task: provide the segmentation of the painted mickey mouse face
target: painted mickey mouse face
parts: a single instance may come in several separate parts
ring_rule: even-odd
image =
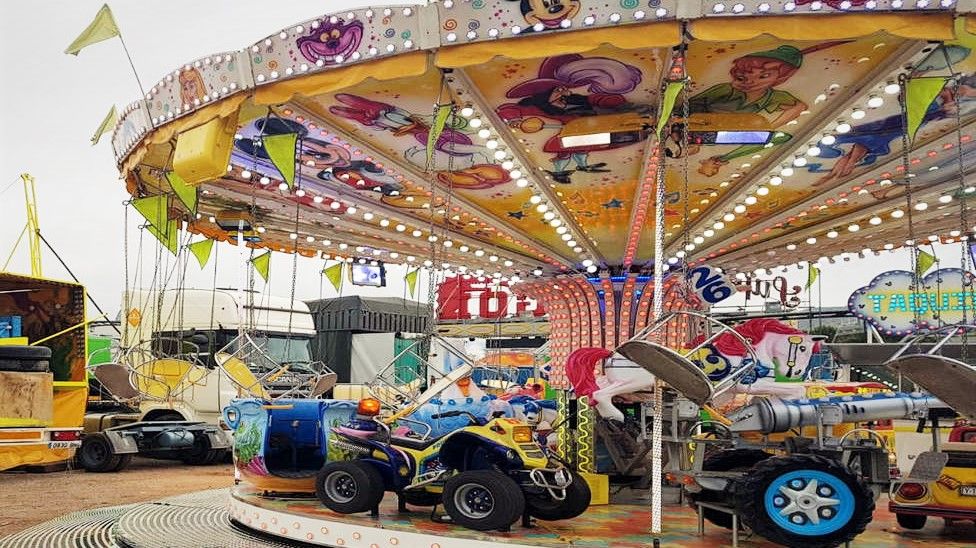
[[[571,20],[580,10],[580,0],[519,0],[520,4],[520,10],[526,22],[532,25],[541,23],[548,29],[559,28],[562,20]]]

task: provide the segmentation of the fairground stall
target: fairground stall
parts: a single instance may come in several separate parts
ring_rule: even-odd
[[[422,269],[431,290],[442,276],[506,283],[547,310],[550,330],[548,380],[558,417],[548,433],[526,433],[518,418],[472,417],[447,434],[410,414],[422,406],[487,401],[467,380],[472,366],[375,389],[377,401],[316,400],[316,408],[253,397],[227,417],[237,430],[240,483],[230,503],[230,518],[240,526],[290,540],[330,546],[645,545],[695,543],[695,511],[718,543],[736,543],[741,526],[774,544],[833,547],[861,536],[884,546],[909,541],[902,528],[871,524],[877,494],[891,489],[907,496],[898,513],[965,452],[963,440],[919,455],[916,468],[893,480],[885,438],[862,423],[901,417],[931,421],[973,412],[970,394],[976,374],[965,360],[938,355],[939,345],[907,347],[888,362],[910,388],[898,393],[883,385],[834,383],[808,366],[821,341],[779,322],[750,322],[732,329],[708,316],[709,307],[733,295],[735,277],[763,269],[806,269],[819,258],[865,257],[908,246],[906,297],[866,297],[861,304],[886,322],[888,308],[908,315],[908,329],[966,339],[973,300],[967,273],[952,298],[924,275],[918,245],[936,241],[960,244],[959,272],[970,271],[972,139],[976,95],[973,2],[884,0],[768,2],[445,0],[424,6],[386,6],[331,13],[279,30],[239,50],[211,54],[175,67],[126,109],[112,139],[125,186],[158,239],[175,253],[204,239],[229,242],[258,267],[272,254],[364,267],[400,263]],[[650,494],[640,505],[606,504],[608,477],[637,475]],[[662,510],[667,485],[683,489],[696,511]],[[444,507],[452,523],[434,522],[406,505]],[[955,484],[960,517],[972,493]],[[430,419],[470,417],[460,409],[425,415]],[[334,421],[355,415],[352,428]]]

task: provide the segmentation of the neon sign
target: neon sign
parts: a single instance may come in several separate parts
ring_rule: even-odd
[[[907,271],[891,271],[880,274],[867,285],[855,291],[848,300],[848,308],[857,317],[868,321],[884,334],[903,335],[918,331],[969,322],[976,319],[976,294],[973,283],[976,278],[973,274],[956,268],[948,268],[935,271],[921,278],[919,287],[914,287],[914,273]]]

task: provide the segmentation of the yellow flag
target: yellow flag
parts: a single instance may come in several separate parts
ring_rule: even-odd
[[[214,241],[210,239],[206,239],[201,241],[189,244],[187,248],[195,257],[198,261],[202,269],[209,260],[213,247]]]
[[[89,26],[63,51],[67,54],[77,55],[83,48],[119,35],[119,30],[109,7],[106,3],[98,12]]]
[[[663,98],[661,111],[659,114],[655,132],[659,139],[660,138],[662,130],[670,118],[674,108],[676,100],[678,95],[684,87],[684,81],[678,82],[669,82],[666,87]]]
[[[163,233],[167,230],[168,214],[168,197],[165,195],[157,195],[155,196],[136,199],[131,202],[134,208],[155,228]]]
[[[818,278],[820,273],[819,269],[811,264],[809,265],[807,282],[805,287],[808,289],[813,285]]]
[[[907,133],[910,140],[914,141],[916,134],[923,122],[930,106],[945,86],[948,77],[929,77],[913,78],[907,81],[905,90],[906,102]]]
[[[919,249],[916,265],[916,275],[921,278],[937,261],[935,256]]]
[[[416,270],[410,271],[405,275],[404,279],[407,284],[411,297],[413,297],[415,293],[419,274],[420,269],[418,267]]]
[[[198,197],[196,187],[190,185],[180,176],[174,171],[170,171],[165,174],[166,178],[175,194],[186,206],[191,213],[196,213]]]
[[[113,128],[117,121],[117,111],[115,106],[113,105],[111,109],[95,132],[91,140],[93,146],[98,143],[102,136]]]
[[[336,264],[323,269],[322,274],[330,281],[334,288],[338,291],[342,284],[342,274],[344,263],[340,262]]]
[[[281,174],[284,180],[289,187],[293,187],[296,171],[296,145],[298,138],[298,133],[290,133],[266,136],[262,138],[262,144],[269,158]]]
[[[426,154],[427,154],[427,164],[428,169],[433,169],[433,155],[438,141],[445,127],[447,121],[453,109],[452,105],[439,105],[438,109],[428,135]]]
[[[260,276],[267,282],[269,277],[270,260],[271,252],[269,251],[254,258],[250,261]]]
[[[151,224],[146,227],[149,232],[168,250],[175,256],[178,250],[179,245],[178,240],[180,223],[176,220],[171,220],[161,226],[164,228],[158,228],[155,225]]]

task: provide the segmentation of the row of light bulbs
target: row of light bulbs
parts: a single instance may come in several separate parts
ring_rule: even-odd
[[[481,119],[480,115],[473,106],[469,105],[460,108],[460,115],[468,120],[469,126],[477,130],[477,136],[484,141],[484,146],[493,152],[494,160],[501,162],[501,167],[507,171],[510,177],[519,188],[526,188],[532,184],[523,169],[512,153],[504,149],[501,139],[493,133],[491,127]],[[584,249],[573,235],[569,228],[559,216],[554,207],[550,207],[540,192],[535,190],[528,201],[556,233],[563,242],[574,252],[582,256]],[[591,259],[583,259],[583,266],[590,272],[595,272],[596,268]]]
[[[897,0],[891,0],[889,6],[894,9],[900,9],[913,6],[922,9],[934,7],[935,2],[931,0],[917,0],[913,1]],[[723,2],[717,2],[712,5],[712,12],[718,14],[729,12],[737,14],[746,12],[746,6],[742,3],[735,3],[728,5]],[[845,12],[855,6],[853,2],[845,0],[830,6]],[[813,11],[821,11],[828,2],[818,1],[808,2],[808,10]],[[772,9],[769,2],[761,2],[756,7],[756,12],[767,13]],[[875,0],[867,0],[862,6],[869,11],[879,8],[879,2]],[[783,11],[790,12],[797,10],[798,2],[785,2],[782,7]],[[954,4],[956,0],[939,0],[938,4],[946,9]]]
[[[790,163],[781,165],[776,173],[770,175],[767,182],[758,186],[739,203],[733,206],[732,211],[725,213],[722,218],[713,222],[711,228],[704,230],[701,234],[694,236],[684,249],[676,253],[667,262],[673,266],[689,252],[693,251],[708,238],[713,237],[718,232],[726,228],[726,224],[735,220],[737,215],[744,214],[749,206],[756,205],[761,197],[769,196],[772,187],[782,186],[785,178],[795,174],[795,168],[803,168],[808,164],[807,156],[818,157],[822,152],[821,145],[830,146],[837,142],[836,135],[849,133],[853,129],[850,122],[842,118],[824,128],[820,138],[801,147],[802,152],[796,154]],[[902,86],[890,80],[880,85],[876,91],[867,95],[863,107],[855,105],[850,112],[850,119],[861,120],[867,116],[867,111],[881,108],[885,103],[883,95],[898,95]]]
[[[476,257],[481,258],[487,256],[488,261],[494,263],[499,262],[509,268],[515,266],[513,261],[488,252],[481,248],[473,249],[465,244],[456,245],[454,241],[448,238],[440,243],[446,248],[452,248],[462,253],[470,252]],[[380,218],[376,225],[402,233],[411,230],[410,235],[416,238],[424,237],[425,232],[419,229],[411,229],[403,223],[396,223],[386,218]],[[377,217],[374,213],[366,211],[362,215],[362,220],[369,222],[373,221]],[[240,176],[248,181],[255,175],[247,169],[242,169]],[[332,199],[329,205],[331,209],[337,210],[343,208],[338,199]],[[426,236],[426,240],[431,243],[435,243],[441,240],[437,235],[431,233]],[[351,215],[356,214],[359,210],[354,206],[350,205],[345,207],[345,213]],[[272,181],[266,176],[260,176],[259,183],[266,186]],[[308,193],[303,189],[299,188],[293,192],[298,197],[304,197]],[[320,195],[316,195],[312,200],[316,203],[323,203],[327,199]],[[286,192],[290,189],[287,184],[283,182],[278,185],[279,190]],[[320,243],[324,246],[330,246],[334,242],[324,238]],[[298,233],[290,232],[289,238],[296,241],[299,237]],[[258,226],[255,231],[262,234],[266,232],[266,227]],[[346,250],[349,246],[345,243],[338,243],[339,250]],[[309,243],[315,243],[316,239],[312,236],[308,236],[304,239]],[[399,252],[390,252],[389,256],[393,259],[399,258]],[[417,257],[407,256],[407,262],[414,262]],[[372,254],[377,255],[381,254],[382,250],[374,249]],[[217,220],[211,216],[208,220],[212,223]],[[357,251],[363,252],[365,248],[357,247]],[[197,214],[198,219],[202,218],[202,214]],[[227,167],[233,170],[233,165]]]

